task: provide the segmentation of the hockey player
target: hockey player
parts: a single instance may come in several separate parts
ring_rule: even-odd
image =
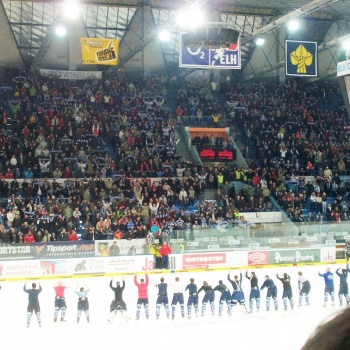
[[[60,321],[65,323],[65,314],[66,308],[67,308],[64,294],[66,287],[64,286],[62,281],[58,281],[58,286],[54,287],[55,295],[55,301],[54,306],[55,304],[54,318],[54,322],[57,322],[59,311],[61,312],[61,317]]]
[[[249,298],[250,302],[249,305],[251,314],[253,311],[254,301],[255,299],[257,312],[259,312],[260,306],[260,291],[258,285],[258,280],[256,276],[255,272],[251,272],[250,276],[248,276],[248,272],[246,272],[246,278],[250,280],[251,288],[250,296]]]
[[[268,276],[270,275],[266,275],[265,278],[265,280],[263,284],[260,289],[260,290],[264,290],[262,289],[267,288],[266,303],[266,311],[268,311],[270,310],[270,306],[271,296],[273,300],[276,312],[278,309],[277,290],[277,289],[276,285],[275,285],[273,280]]]
[[[179,277],[177,277],[175,278],[175,282],[172,286],[174,291],[172,302],[172,319],[176,318],[175,317],[175,314],[176,306],[179,302],[180,306],[182,318],[184,318],[185,314],[184,306],[184,302],[183,287],[181,286]]]
[[[224,302],[226,302],[228,309],[228,314],[231,314],[232,305],[231,298],[231,294],[229,290],[222,280],[219,280],[219,284],[214,288],[214,292],[218,290],[221,294],[219,302],[219,312],[218,316],[221,316],[222,314]]]
[[[31,322],[31,319],[33,312],[35,313],[39,327],[41,327],[41,321],[40,306],[38,297],[42,290],[40,283],[39,282],[39,287],[40,288],[36,289],[36,283],[32,283],[32,289],[27,289],[25,283],[23,288],[24,292],[28,294],[27,318],[27,327],[29,327]]]
[[[240,276],[236,275],[235,274],[234,279],[233,281],[230,277],[230,273],[229,272],[227,278],[231,284],[233,288],[232,299],[231,297],[231,302],[233,306],[237,304],[238,302],[241,306],[242,304],[245,308],[245,298],[244,293],[241,286],[242,282],[242,273],[240,273]]]
[[[192,277],[190,280],[190,284],[187,285],[185,289],[185,291],[189,290],[189,296],[187,306],[188,313],[188,317],[189,319],[191,318],[192,310],[192,304],[194,307],[195,313],[198,318],[199,309],[198,308],[198,294],[197,285],[193,282],[195,281]]]
[[[145,279],[141,279],[141,283],[138,283],[137,279],[137,275],[134,276],[134,282],[138,289],[137,312],[136,310],[136,320],[139,320],[142,306],[143,305],[145,310],[146,318],[149,319],[149,307],[148,294],[148,290],[149,278],[147,274],[145,274]]]
[[[292,289],[290,281],[291,280],[289,275],[286,273],[284,273],[282,278],[279,277],[277,272],[276,277],[282,282],[283,286],[283,293],[282,297],[284,306],[284,311],[287,311],[288,301],[289,299],[290,306],[293,311],[294,308],[294,302],[293,298]]]
[[[77,323],[81,322],[80,321],[81,315],[84,310],[85,314],[88,324],[90,319],[89,310],[89,302],[87,296],[89,289],[83,286],[81,288],[77,287],[77,289],[75,291],[78,297],[77,314]]]
[[[309,281],[303,274],[300,270],[298,273],[298,277],[299,297],[299,305],[297,306],[301,307],[302,305],[303,298],[305,297],[306,304],[309,305],[310,305],[309,300],[309,294],[311,289],[311,285]]]
[[[202,312],[201,316],[204,316],[206,308],[206,304],[209,303],[210,303],[212,315],[215,315],[215,303],[214,305],[215,295],[212,286],[208,284],[209,283],[205,281],[204,280],[203,285],[198,291],[198,295],[202,290],[206,293],[205,294],[202,301]]]
[[[347,263],[346,269],[341,269],[341,273],[339,273],[340,268],[339,267],[336,271],[336,273],[340,279],[339,293],[338,293],[340,305],[341,307],[343,304],[343,296],[345,296],[347,306],[349,306],[350,302],[350,300],[348,284],[347,280],[348,276],[348,272],[350,272],[349,267],[349,266]]]
[[[332,306],[334,306],[335,299],[334,290],[334,276],[332,272],[330,272],[330,268],[326,268],[326,273],[322,274],[319,272],[318,274],[319,276],[324,278],[325,283],[324,298],[324,307],[327,305],[328,301],[328,295],[330,295],[332,303]]]
[[[112,324],[114,317],[119,310],[124,318],[125,316],[126,320],[127,318],[126,314],[127,308],[122,296],[123,296],[123,292],[125,288],[125,282],[123,278],[121,287],[120,282],[116,282],[116,287],[113,287],[113,280],[112,278],[109,285],[112,290],[114,293],[114,298],[111,303],[110,308],[110,314],[108,318],[108,322]]]
[[[167,283],[164,282],[164,278],[162,277],[160,280],[161,283],[155,286],[158,288],[158,295],[156,303],[156,319],[159,319],[161,305],[165,305],[164,306],[166,313],[167,318],[169,318],[170,312],[169,308],[168,295],[168,287]]]

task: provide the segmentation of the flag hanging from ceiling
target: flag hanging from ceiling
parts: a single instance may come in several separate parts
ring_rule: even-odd
[[[81,38],[80,41],[81,45],[82,59],[82,64],[107,65],[117,65],[118,61],[119,39],[89,38]]]
[[[317,42],[301,41],[286,40],[285,49],[286,75],[301,76],[318,76],[317,57]]]

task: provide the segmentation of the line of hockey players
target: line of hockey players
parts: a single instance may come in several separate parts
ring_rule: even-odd
[[[245,276],[250,282],[249,309],[247,309],[245,302],[245,295],[242,289],[242,273],[237,274],[231,280],[231,272],[228,273],[227,278],[233,289],[232,294],[225,283],[221,279],[214,288],[205,280],[199,290],[192,277],[185,288],[180,282],[180,277],[176,277],[174,283],[167,284],[164,278],[160,278],[160,283],[156,285],[158,292],[156,304],[156,318],[159,319],[162,305],[165,310],[166,317],[174,319],[177,305],[179,304],[182,318],[185,318],[185,299],[184,294],[188,291],[187,308],[187,317],[191,318],[194,310],[195,316],[204,316],[208,305],[210,306],[211,314],[215,316],[215,291],[220,293],[218,316],[222,316],[226,304],[228,314],[231,315],[233,306],[238,305],[242,306],[244,311],[252,313],[255,308],[259,313],[261,291],[266,288],[266,311],[270,311],[271,300],[276,311],[279,307],[277,295],[277,287],[274,281],[269,275],[265,275],[263,284],[259,287],[258,279],[255,273],[246,271]],[[117,281],[115,285],[112,278],[109,285],[114,293],[114,297],[110,305],[110,311],[108,319],[111,324],[118,310],[125,319],[129,320],[126,304],[123,299],[123,292],[125,288],[125,281],[123,277],[122,282]],[[147,274],[139,280],[134,275],[134,283],[138,290],[136,320],[140,319],[142,306],[144,309],[146,318],[149,319],[149,307],[148,292],[149,278]],[[24,290],[28,295],[27,318],[27,328],[30,325],[32,314],[36,315],[39,326],[41,326],[39,295],[42,290],[40,284],[32,283],[32,288],[28,290],[25,283]],[[57,322],[60,313],[60,322],[65,322],[66,303],[64,293],[66,288],[60,280],[54,289],[55,293],[54,309],[54,322]],[[338,296],[341,307],[345,298],[346,305],[350,305],[350,298],[347,278],[350,271],[348,263],[345,268],[337,268],[336,273],[340,281]],[[84,312],[88,323],[90,321],[88,293],[89,289],[85,286],[79,286],[75,291],[78,298],[77,309],[77,323],[79,323],[82,313]],[[283,290],[282,298],[283,302],[283,309],[287,312],[288,304],[292,310],[294,306],[291,278],[286,272],[281,277],[276,273],[276,278],[282,282]],[[325,273],[319,272],[319,276],[324,278],[325,285],[324,294],[324,306],[327,306],[329,296],[333,307],[335,303],[334,282],[334,275],[328,267]],[[310,306],[309,294],[311,289],[310,281],[300,271],[298,272],[299,308],[305,303]],[[168,296],[169,290],[173,290],[173,296],[170,306]],[[202,293],[201,310],[199,306],[199,298]]]

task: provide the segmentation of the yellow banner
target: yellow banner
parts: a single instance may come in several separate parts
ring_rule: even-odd
[[[114,65],[118,64],[119,39],[90,38],[80,38],[81,45],[82,57],[82,64]]]

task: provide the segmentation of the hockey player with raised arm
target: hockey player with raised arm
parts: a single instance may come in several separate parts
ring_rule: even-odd
[[[198,295],[202,290],[203,292],[204,290],[205,294],[202,301],[202,312],[201,316],[203,316],[205,315],[206,305],[207,303],[211,303],[210,304],[212,315],[215,315],[215,303],[214,305],[215,295],[213,289],[211,285],[210,286],[206,280],[205,282],[204,280],[203,285],[198,291]]]
[[[111,303],[110,308],[110,314],[108,318],[108,322],[112,324],[114,317],[118,311],[120,311],[123,317],[127,320],[128,318],[126,314],[127,309],[125,303],[123,299],[123,292],[125,288],[125,281],[123,277],[122,282],[122,286],[119,281],[117,282],[115,288],[113,285],[113,279],[111,280],[109,285],[112,290],[114,293],[114,298]]]
[[[334,290],[334,275],[331,271],[330,273],[330,268],[327,268],[325,273],[323,274],[319,272],[318,274],[319,276],[324,278],[325,285],[324,294],[324,305],[322,306],[326,307],[328,302],[328,296],[330,295],[332,303],[332,306],[334,306],[335,299]]]
[[[284,311],[287,311],[288,301],[289,299],[290,306],[293,311],[294,308],[294,303],[292,289],[291,284],[291,280],[290,276],[286,273],[283,273],[283,277],[281,279],[278,275],[278,273],[276,273],[276,277],[282,282],[283,286],[283,293],[282,297],[284,306]]]
[[[63,286],[63,282],[59,280],[58,285],[59,286],[54,287],[55,295],[55,300],[54,307],[55,305],[54,318],[54,322],[57,322],[59,311],[61,312],[61,322],[65,322],[65,314],[66,308],[67,308],[65,299],[64,292],[67,287]]]
[[[347,306],[349,306],[350,304],[350,300],[348,284],[347,280],[348,276],[348,272],[350,272],[348,263],[346,266],[346,269],[342,269],[338,268],[336,271],[336,273],[340,279],[339,293],[338,293],[340,305],[341,307],[343,304],[343,298],[345,295],[345,298]],[[339,271],[341,270],[341,274]]]
[[[221,294],[219,302],[219,312],[218,316],[222,316],[222,314],[224,302],[226,302],[228,310],[228,314],[231,314],[232,305],[231,298],[231,294],[229,290],[222,280],[219,280],[219,284],[214,288],[214,292],[218,290]]]
[[[268,276],[270,275],[266,275],[265,278],[265,280],[263,284],[260,289],[260,290],[264,290],[262,289],[267,288],[266,303],[266,311],[269,311],[270,309],[270,304],[271,298],[273,299],[276,312],[278,309],[277,290],[277,288],[273,280]]]
[[[309,305],[310,305],[309,298],[309,294],[311,289],[311,285],[309,281],[303,274],[300,270],[298,273],[298,277],[299,297],[299,305],[297,306],[301,307],[302,306],[303,298],[305,298],[306,304]]]
[[[240,275],[235,275],[233,281],[230,277],[230,273],[229,271],[227,278],[228,280],[231,284],[233,288],[233,294],[232,292],[231,302],[233,306],[237,304],[238,303],[246,308],[245,305],[245,296],[241,286],[242,284],[242,274],[240,271]]]
[[[256,276],[255,272],[251,272],[250,276],[248,276],[248,272],[247,270],[245,277],[250,280],[251,288],[249,300],[250,313],[251,312],[252,314],[254,305],[254,301],[255,299],[257,312],[259,312],[260,308],[260,291],[258,285],[258,280]]]
[[[172,302],[172,319],[176,318],[175,317],[175,314],[176,306],[179,302],[180,305],[181,313],[183,319],[185,317],[184,302],[183,288],[181,284],[180,285],[180,281],[179,277],[176,277],[175,279],[175,283],[171,285],[174,291]]]
[[[134,282],[136,286],[138,289],[138,298],[137,303],[136,320],[139,320],[141,311],[142,304],[144,306],[145,314],[146,314],[146,318],[149,319],[149,309],[148,290],[149,278],[147,274],[145,274],[145,279],[141,279],[139,284],[137,280],[137,275],[134,276]]]
[[[199,311],[198,304],[198,293],[197,286],[194,282],[196,281],[192,278],[190,280],[190,284],[187,285],[185,289],[185,291],[189,290],[189,296],[187,304],[188,317],[189,319],[191,318],[192,310],[192,306],[194,307],[195,313],[198,318]]]
[[[87,295],[89,291],[89,289],[84,286],[79,287],[76,288],[75,293],[76,293],[78,297],[77,314],[77,323],[81,322],[80,321],[81,315],[84,311],[88,324],[90,320],[89,307],[89,301],[87,297]]]
[[[26,288],[26,284],[24,284],[23,291],[28,294],[27,318],[27,327],[29,327],[31,322],[31,319],[33,312],[35,313],[39,327],[41,327],[41,317],[39,299],[38,297],[42,290],[40,283],[39,282],[39,286],[38,290],[36,287],[36,283],[32,283],[32,289],[28,289]]]
[[[156,319],[159,319],[161,305],[163,305],[165,309],[167,318],[169,318],[170,312],[169,308],[168,293],[168,286],[163,277],[160,280],[161,283],[155,286],[158,288],[158,295],[156,303]]]

